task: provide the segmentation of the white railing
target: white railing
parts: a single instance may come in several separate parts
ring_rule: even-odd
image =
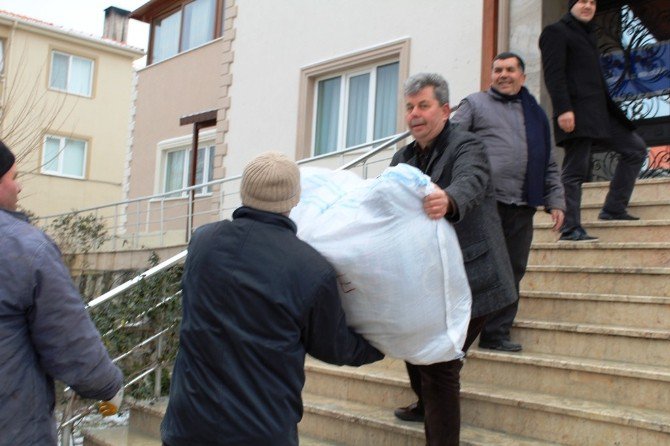
[[[169,192],[151,195],[65,213],[50,215],[38,218],[36,223],[47,229],[51,223],[69,215],[85,216],[94,215],[104,226],[110,239],[98,249],[104,251],[112,251],[182,245],[188,243],[193,229],[201,225],[230,217],[233,211],[240,205],[239,194],[241,175],[237,175]],[[298,161],[301,166],[311,165],[320,167],[353,169],[364,178],[376,175],[388,166],[389,160],[396,148],[396,144],[407,137],[408,132],[395,135],[342,150]],[[197,193],[202,190],[208,191],[203,194]],[[193,198],[192,190],[197,191]]]

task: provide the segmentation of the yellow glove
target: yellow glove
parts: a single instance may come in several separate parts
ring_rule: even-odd
[[[98,404],[98,410],[101,415],[105,416],[109,416],[117,414],[123,398],[123,387],[122,387],[113,398],[107,401],[103,401]]]

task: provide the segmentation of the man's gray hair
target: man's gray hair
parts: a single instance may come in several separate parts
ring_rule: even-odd
[[[412,96],[418,94],[423,88],[431,86],[434,87],[435,97],[441,106],[449,103],[449,90],[447,82],[442,76],[436,73],[418,73],[411,76],[404,82],[404,96]]]

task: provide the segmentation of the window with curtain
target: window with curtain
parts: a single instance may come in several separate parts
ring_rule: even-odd
[[[77,178],[85,178],[85,172],[87,144],[85,140],[79,140],[63,137],[48,135],[45,139],[43,151],[42,164],[41,172],[44,173]]]
[[[191,149],[186,147],[164,152],[164,171],[163,192],[167,192],[179,190],[188,186],[190,171],[190,167]],[[206,183],[213,180],[214,158],[214,151],[215,147],[212,145],[204,145],[198,148],[198,153],[196,171],[196,178],[195,185]],[[196,194],[206,194],[210,192],[210,188],[206,186],[196,190]],[[175,193],[171,197],[187,196],[183,193]]]
[[[154,62],[159,62],[175,55],[179,52],[179,34],[181,22],[181,10],[180,10],[154,22],[153,31],[152,56]]]
[[[214,34],[216,0],[197,0],[185,5],[181,46],[183,51],[196,47],[205,43],[212,39]]]
[[[92,86],[94,62],[90,59],[56,51],[52,51],[51,65],[49,85],[51,89],[88,97],[92,96]]]
[[[398,61],[347,72],[316,81],[315,89],[316,110],[314,124],[313,155],[319,155],[340,150],[394,134],[396,130],[399,66]]]
[[[154,19],[152,23],[152,39],[150,52],[151,56],[151,63],[156,63],[188,50],[204,44],[220,36],[222,31],[224,0],[186,0],[177,3],[179,8]],[[221,10],[221,16],[217,18],[217,10]]]

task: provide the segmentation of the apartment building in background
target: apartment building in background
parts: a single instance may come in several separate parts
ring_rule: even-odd
[[[134,76],[133,61],[143,56],[144,51],[124,44],[129,12],[111,6],[106,12],[104,37],[95,37],[6,11],[0,11],[0,136],[17,155],[20,178],[23,187],[20,206],[39,216],[63,212],[121,200],[131,117],[131,96]]]

